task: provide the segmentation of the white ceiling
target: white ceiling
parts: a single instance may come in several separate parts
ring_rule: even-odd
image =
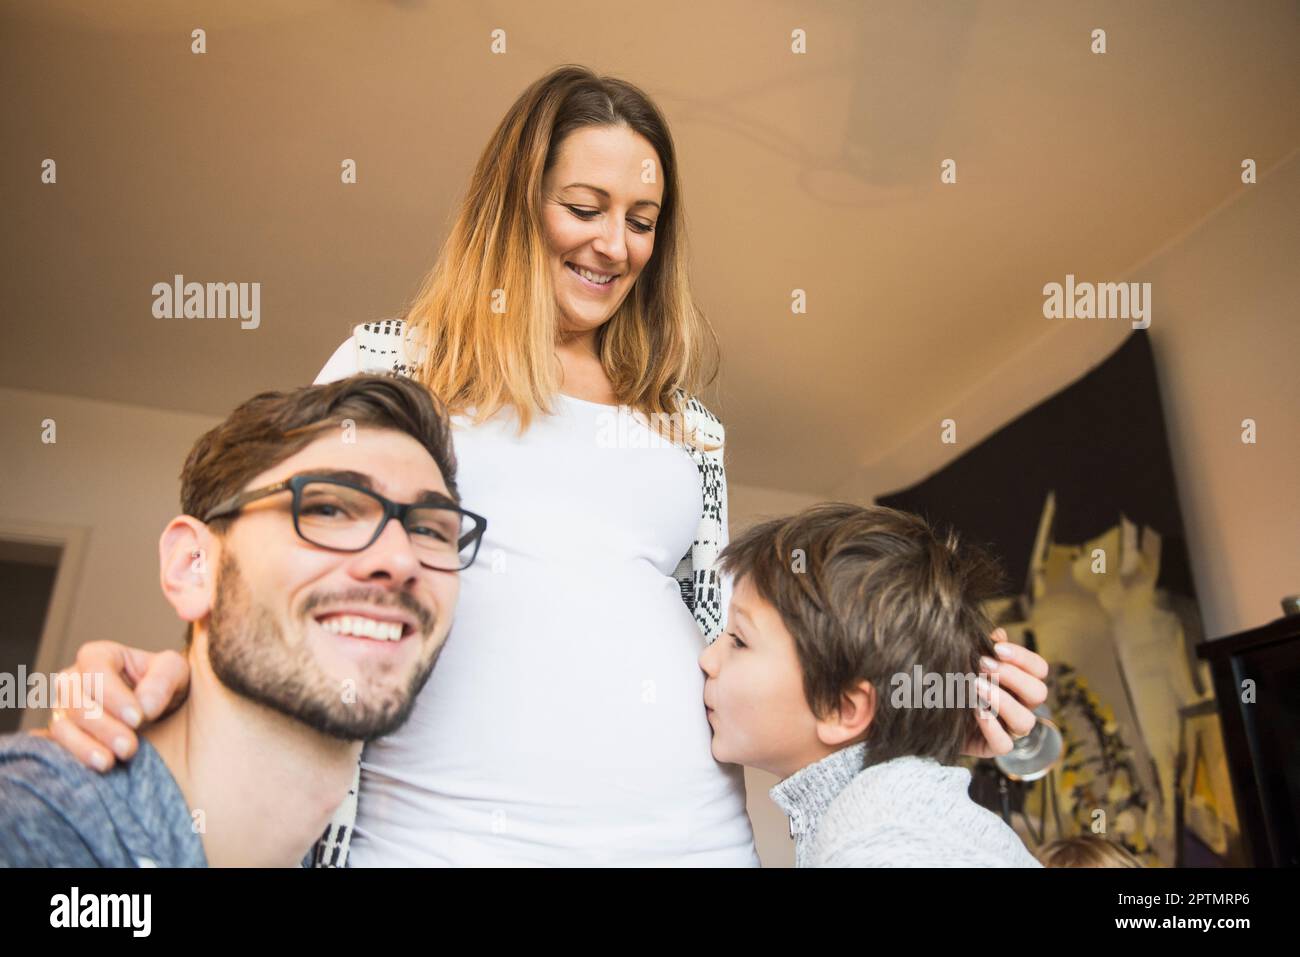
[[[820,494],[895,444],[936,408],[1045,331],[1041,286],[1065,278],[1115,280],[1238,191],[1241,158],[1252,157],[1264,171],[1300,145],[1300,19],[1296,2],[993,3],[563,2],[274,2],[159,4],[154,0],[41,0],[0,6],[5,321],[0,384],[217,415],[258,391],[309,382],[354,323],[397,313],[429,267],[476,156],[503,112],[531,80],[564,61],[629,78],[651,93],[670,118],[682,161],[697,293],[724,346],[722,378],[710,400],[727,424],[730,481]],[[261,281],[262,328],[252,333],[234,323],[154,320],[151,287],[178,272],[195,281]],[[339,186],[341,158],[359,161],[359,185]],[[43,158],[58,160],[58,187],[38,183]],[[957,159],[958,185],[939,184],[939,162]],[[792,289],[807,290],[809,315],[790,315]],[[1107,30],[1109,53],[1090,53],[1090,30]],[[193,28],[207,30],[208,54],[188,52]],[[491,55],[489,32],[505,29],[508,54]],[[792,29],[807,31],[808,54],[789,52]]]

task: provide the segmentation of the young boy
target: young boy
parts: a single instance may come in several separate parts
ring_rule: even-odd
[[[974,692],[982,654],[992,655],[991,626],[979,603],[994,595],[1001,573],[988,554],[960,543],[954,533],[939,538],[922,518],[886,508],[825,502],[791,517],[761,522],[730,543],[718,558],[722,571],[734,580],[726,632],[703,651],[700,662],[706,676],[704,696],[716,760],[759,767],[783,778],[769,793],[789,818],[798,866],[1041,866],[1010,827],[969,798],[970,771],[951,765],[991,710]]]

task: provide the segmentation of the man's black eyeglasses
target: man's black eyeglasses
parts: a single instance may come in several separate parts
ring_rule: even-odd
[[[404,525],[423,566],[435,570],[462,571],[474,561],[486,527],[486,518],[462,508],[445,495],[411,504],[399,504],[359,484],[319,475],[302,474],[266,487],[239,493],[213,507],[203,518],[205,522],[239,512],[246,504],[286,490],[293,492],[292,507],[293,523],[298,536],[314,545],[342,552],[362,552],[377,540],[392,517]]]

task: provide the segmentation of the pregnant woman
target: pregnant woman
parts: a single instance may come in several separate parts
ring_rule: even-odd
[[[423,382],[449,406],[464,500],[491,520],[477,562],[463,573],[459,606],[446,646],[408,722],[398,732],[366,745],[356,791],[317,848],[321,865],[757,865],[741,768],[712,759],[699,652],[722,631],[729,589],[712,564],[728,533],[721,424],[694,396],[716,376],[716,337],[689,292],[680,179],[672,138],[658,108],[634,85],[566,66],[536,81],[512,106],[482,153],[455,223],[432,272],[402,319],[360,325],[320,372],[318,383],[365,371],[395,371]],[[49,732],[88,764],[112,764],[109,742],[135,738],[119,717],[132,705],[152,720],[186,688],[184,659],[96,641],[80,650],[75,669],[108,673],[104,718],[69,712]],[[987,740],[971,744],[980,753],[1001,753],[1033,726],[1029,710],[1044,699],[1045,662],[1021,648],[998,668],[1001,722],[982,722]]]

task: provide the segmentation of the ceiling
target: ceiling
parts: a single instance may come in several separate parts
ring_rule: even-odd
[[[576,61],[642,85],[668,114],[681,157],[697,296],[723,342],[723,375],[708,400],[727,424],[729,481],[816,494],[832,488],[1049,328],[1041,313],[1045,281],[1117,279],[1238,192],[1240,159],[1252,156],[1262,172],[1300,146],[1300,13],[1292,2],[923,3],[658,2],[648,7],[592,2],[264,1],[162,5],[153,0],[0,4],[4,330],[0,385],[221,416],[254,392],[309,382],[355,323],[398,313],[430,266],[479,150],[509,104],[534,79],[557,64]],[[154,319],[152,285],[179,273],[194,281],[260,281],[262,325]],[[358,160],[358,185],[339,187],[341,158]],[[58,186],[40,184],[40,163],[56,158]],[[938,182],[942,159],[957,160],[957,184]],[[207,31],[207,54],[188,52],[193,28]],[[1108,53],[1090,53],[1090,31],[1107,30]],[[791,290],[806,290],[808,314],[791,315]],[[507,54],[489,52],[490,31],[506,30]],[[807,31],[807,54],[789,52],[793,29]]]

